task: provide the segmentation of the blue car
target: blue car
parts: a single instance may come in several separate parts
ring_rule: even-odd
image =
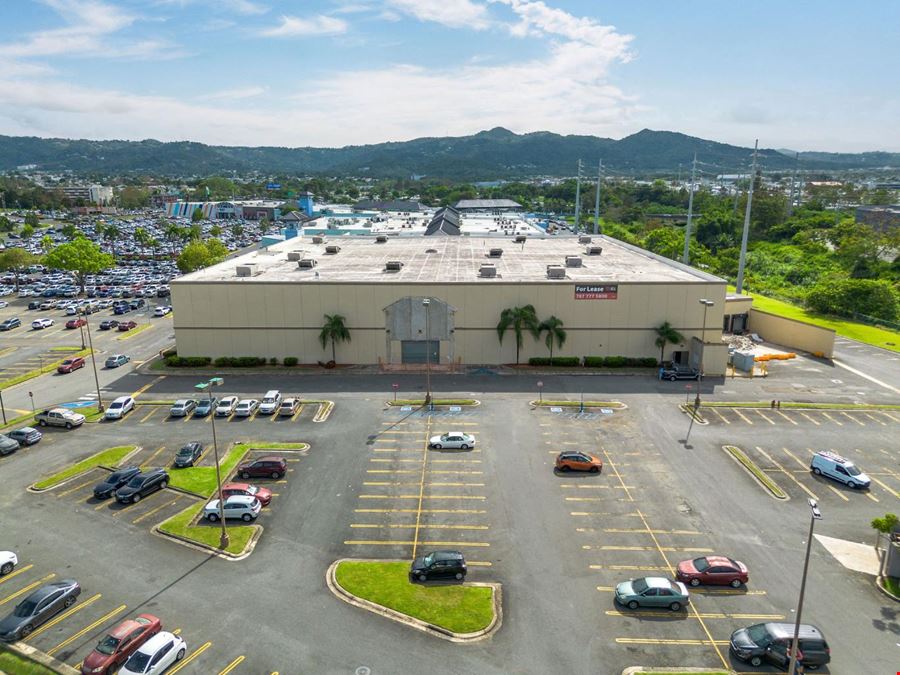
[[[14,430],[8,433],[7,436],[17,441],[22,445],[29,446],[34,444],[40,441],[42,437],[42,433],[37,429],[30,427],[22,427],[22,428]]]
[[[218,404],[218,398],[214,396],[211,400],[207,398],[199,400],[193,412],[193,417],[204,417],[210,414],[210,413]]]

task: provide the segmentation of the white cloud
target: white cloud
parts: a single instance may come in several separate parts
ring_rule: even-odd
[[[261,35],[269,37],[285,37],[331,35],[340,34],[346,32],[348,25],[346,21],[338,18],[322,15],[318,15],[310,18],[303,18],[291,16],[282,16],[280,24],[276,27],[262,31]]]
[[[269,11],[268,7],[260,3],[249,0],[154,0],[153,4],[160,6],[169,6],[176,5],[182,8],[192,4],[203,3],[209,5],[212,9],[246,15],[256,15],[263,14]]]
[[[413,16],[421,20],[434,22],[453,27],[465,27],[479,29],[486,28],[489,22],[486,7],[471,0],[387,0],[388,5],[400,11]]]
[[[235,100],[253,98],[263,94],[267,91],[267,87],[257,86],[248,86],[248,87],[229,89],[215,92],[197,97],[203,100]]]

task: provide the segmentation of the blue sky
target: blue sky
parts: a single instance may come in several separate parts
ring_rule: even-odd
[[[759,0],[753,3],[553,0],[3,0],[0,11],[0,133],[12,135],[177,140],[240,145],[331,146],[401,140],[430,135],[463,135],[500,125],[517,132],[544,130],[619,138],[644,128],[666,129],[749,147],[757,136],[762,146],[841,151],[900,150],[900,2],[779,2]]]

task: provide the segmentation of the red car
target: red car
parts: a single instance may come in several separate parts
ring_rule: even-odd
[[[66,322],[65,327],[68,329],[76,329],[87,324],[87,321],[83,318],[75,318],[77,319],[72,319]]]
[[[126,332],[136,327],[137,323],[133,321],[126,321],[118,323],[118,330],[122,332]]]
[[[222,486],[222,494],[225,499],[231,496],[236,495],[252,496],[258,499],[262,506],[267,506],[271,502],[272,494],[271,490],[251,485],[246,483],[232,482]]]
[[[692,586],[697,586],[701,584],[714,585],[730,585],[735,588],[747,583],[749,578],[748,568],[742,563],[726,556],[713,555],[680,562],[677,567],[676,579]]]
[[[58,367],[56,372],[63,374],[69,373],[85,366],[85,359],[81,357],[66,358]]]
[[[285,475],[287,470],[286,460],[282,457],[278,456],[261,456],[259,458],[245,462],[237,468],[236,474],[245,479],[252,477],[270,477],[274,479],[278,479]]]
[[[94,650],[83,660],[80,672],[84,675],[99,673],[105,675],[111,674],[125,662],[129,656],[149,639],[161,631],[161,619],[149,614],[142,614],[133,619],[128,619],[122,622],[109,631],[98,643]]]

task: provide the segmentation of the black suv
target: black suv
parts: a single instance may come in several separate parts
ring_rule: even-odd
[[[670,363],[660,368],[659,375],[660,379],[673,381],[681,379],[698,380],[701,372],[697,369],[686,365]]]
[[[121,503],[136,503],[143,497],[157,490],[165,488],[168,484],[169,477],[167,473],[164,469],[153,469],[146,472],[142,472],[136,475],[125,485],[115,491],[116,500]]]
[[[199,442],[191,442],[180,448],[175,457],[174,466],[178,468],[193,466],[195,462],[199,459],[203,451],[203,445]]]
[[[730,638],[730,650],[739,660],[747,662],[756,667],[767,661],[786,669],[790,662],[790,652],[794,631],[794,624],[782,623],[760,623],[735,631]],[[812,625],[801,624],[798,637],[799,645],[798,661],[808,670],[813,670],[830,662],[830,649],[824,637],[818,628]]]
[[[433,579],[450,579],[463,580],[468,572],[463,554],[456,551],[435,551],[416,558],[411,565],[410,572],[411,579],[424,582]]]
[[[136,465],[118,470],[112,473],[103,481],[94,486],[93,491],[94,497],[98,499],[105,499],[111,497],[114,492],[119,488],[127,484],[133,478],[140,473],[140,469]]]

